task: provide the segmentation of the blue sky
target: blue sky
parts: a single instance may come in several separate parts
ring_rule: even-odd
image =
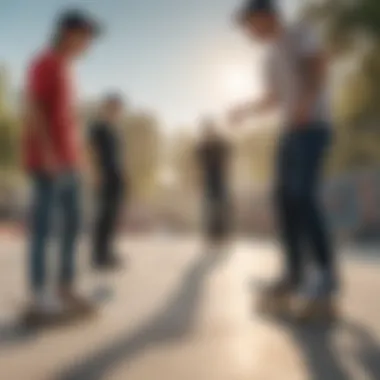
[[[78,76],[81,98],[94,97],[108,90],[121,89],[134,106],[150,109],[157,113],[169,129],[192,123],[202,113],[219,113],[238,97],[242,97],[259,90],[258,75],[255,76],[254,51],[231,23],[231,14],[241,2],[240,0],[81,0],[74,2],[63,0],[0,0],[0,62],[5,62],[10,70],[13,85],[20,87],[27,62],[31,55],[47,41],[55,15],[59,10],[69,7],[88,9],[106,25],[107,33],[79,65]],[[282,0],[287,14],[292,14],[300,0]]]

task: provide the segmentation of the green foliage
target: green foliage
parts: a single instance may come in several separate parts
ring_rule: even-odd
[[[356,57],[358,64],[356,69],[345,77],[340,86],[336,101],[337,137],[330,168],[335,172],[345,171],[364,166],[377,166],[380,162],[379,148],[380,144],[380,109],[378,105],[380,94],[380,0],[336,0],[335,1],[309,2],[306,14],[313,20],[320,23],[325,33],[327,44],[336,60],[345,60],[348,55]]]
[[[7,171],[12,171],[14,172],[19,170],[19,159],[20,131],[20,124],[18,120],[14,117],[8,114],[3,111],[0,115],[0,169],[2,172]]]

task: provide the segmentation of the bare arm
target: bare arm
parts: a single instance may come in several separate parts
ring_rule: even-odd
[[[235,123],[240,122],[249,117],[268,112],[275,108],[278,102],[277,95],[276,97],[275,93],[270,91],[266,94],[259,100],[251,101],[241,105],[231,112],[230,117],[230,122]]]

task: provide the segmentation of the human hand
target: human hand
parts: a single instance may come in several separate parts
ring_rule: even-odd
[[[242,123],[246,117],[247,111],[246,113],[246,108],[241,106],[242,107],[237,107],[229,111],[228,116],[228,122],[230,126],[236,126]]]

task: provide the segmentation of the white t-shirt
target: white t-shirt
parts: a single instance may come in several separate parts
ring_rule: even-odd
[[[306,79],[303,73],[302,63],[305,59],[321,52],[322,48],[318,34],[310,26],[303,24],[297,24],[296,26],[289,28],[283,37],[270,47],[266,69],[268,87],[274,91],[280,100],[280,105],[284,118],[284,123],[289,126],[291,122],[291,117],[302,93],[302,89],[306,84]],[[331,118],[329,92],[327,87],[327,83],[321,85],[320,93],[313,107],[311,118],[314,121],[330,124]]]

